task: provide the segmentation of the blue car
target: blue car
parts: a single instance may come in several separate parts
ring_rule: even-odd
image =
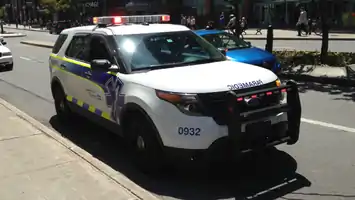
[[[266,51],[259,48],[253,47],[250,43],[238,38],[232,34],[222,30],[196,30],[195,33],[208,41],[216,47],[220,49],[226,49],[226,55],[229,59],[234,61],[246,63],[263,67],[272,70],[275,74],[279,73],[280,69],[280,64],[274,55]]]

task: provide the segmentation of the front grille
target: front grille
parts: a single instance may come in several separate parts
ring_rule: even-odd
[[[217,124],[221,125],[225,125],[227,123],[228,109],[228,92],[220,92],[216,93],[208,93],[198,94],[199,99],[202,105],[203,109],[205,115],[213,117]],[[260,97],[260,102],[259,106],[254,107],[248,106],[246,102],[242,101],[237,103],[238,109],[241,112],[245,112],[254,110],[274,105],[278,104],[280,100],[280,95],[272,95]],[[274,82],[260,86],[239,90],[233,92],[239,93],[243,93],[275,87],[277,83]]]

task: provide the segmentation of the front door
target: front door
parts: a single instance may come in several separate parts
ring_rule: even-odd
[[[111,72],[106,69],[98,69],[92,70],[92,68],[88,68],[83,71],[83,76],[92,82],[86,86],[86,97],[87,101],[90,106],[89,111],[93,112],[109,120],[116,121],[116,113],[117,115],[116,107],[119,103],[115,102],[116,98],[116,93],[119,93],[123,84],[118,77],[116,73]],[[110,61],[113,65],[117,65],[109,47],[106,36],[102,35],[97,35],[92,35],[90,40],[88,57],[90,61],[97,59],[104,59]]]

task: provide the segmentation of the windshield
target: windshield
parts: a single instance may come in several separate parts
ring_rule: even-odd
[[[235,36],[232,34],[224,32],[220,32],[222,33],[211,34],[207,34],[202,36],[204,38],[216,47],[219,48],[226,48],[230,50],[236,49],[249,48],[251,47],[251,45],[245,41],[241,39],[239,39]]]
[[[226,60],[225,56],[212,45],[191,31],[183,31],[179,32],[156,33],[144,34],[138,34],[132,35],[116,36],[116,39],[120,52],[125,63],[133,71],[149,69],[157,69],[181,66],[206,63]]]

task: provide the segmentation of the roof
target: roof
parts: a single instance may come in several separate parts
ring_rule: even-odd
[[[213,34],[224,33],[224,32],[225,31],[216,29],[210,30],[200,29],[202,30],[195,30],[194,32],[199,35],[201,36],[209,34]]]
[[[167,24],[151,24],[147,25],[137,24],[132,24],[128,25],[124,25],[110,26],[106,28],[99,28],[95,29],[95,32],[103,32],[108,34],[109,35],[119,35],[138,34],[152,33],[171,32],[186,31],[191,30],[186,27],[181,25]],[[92,30],[97,26],[93,25],[90,25],[92,26],[83,26],[66,29],[61,33],[80,32],[92,32]]]

